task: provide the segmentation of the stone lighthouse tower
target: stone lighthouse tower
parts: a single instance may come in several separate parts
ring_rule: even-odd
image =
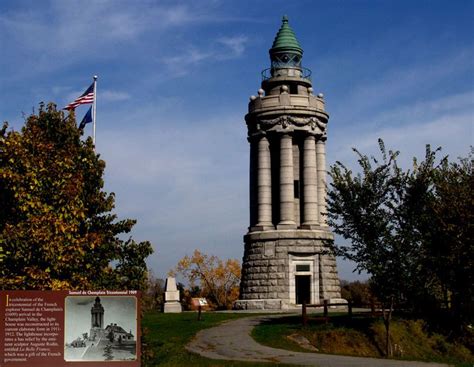
[[[248,129],[248,140],[250,144],[250,224],[248,233],[244,237],[245,247],[243,261],[240,299],[234,306],[241,309],[285,309],[303,303],[319,303],[326,299],[341,298],[335,258],[324,244],[334,238],[325,220],[326,200],[326,162],[325,152],[328,115],[325,110],[323,95],[313,95],[311,71],[301,66],[303,50],[284,15],[281,26],[270,50],[271,67],[262,72],[263,81],[257,97],[251,96],[249,104],[249,111],[245,118]]]
[[[104,328],[104,308],[101,303],[99,297],[96,297],[95,302],[91,308],[91,326],[89,339],[94,340],[105,335]]]

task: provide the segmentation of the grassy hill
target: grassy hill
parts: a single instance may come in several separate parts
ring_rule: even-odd
[[[365,317],[355,317],[351,319],[345,315],[337,315],[330,318],[329,322],[319,316],[311,319],[307,327],[302,326],[300,316],[290,316],[278,319],[273,319],[256,327],[252,335],[259,343],[273,347],[298,351],[312,352],[382,358],[385,345],[385,330],[382,320]],[[474,362],[474,356],[467,347],[440,334],[429,332],[423,320],[410,320],[398,318],[393,320],[391,326],[391,334],[395,358],[400,359],[450,363],[459,366],[472,366]],[[301,340],[307,341],[312,346],[311,350],[302,347]]]

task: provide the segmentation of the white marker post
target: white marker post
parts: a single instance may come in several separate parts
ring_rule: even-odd
[[[95,150],[96,138],[96,116],[97,96],[97,75],[96,75],[93,77],[94,81],[94,97],[92,109],[93,130],[93,140],[94,148]]]

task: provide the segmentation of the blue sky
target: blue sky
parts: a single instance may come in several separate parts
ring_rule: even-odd
[[[242,236],[248,225],[248,147],[244,117],[249,96],[258,91],[261,71],[269,66],[268,50],[280,25],[282,15],[286,13],[304,51],[303,65],[312,70],[314,93],[324,93],[330,118],[327,149],[329,165],[338,159],[355,168],[355,159],[350,147],[356,147],[368,154],[377,153],[377,137],[383,137],[388,147],[401,150],[403,164],[408,168],[413,155],[422,158],[426,143],[443,147],[443,153],[453,158],[466,155],[473,142],[474,101],[474,1],[277,1],[106,1],[42,1],[2,0],[0,4],[0,96],[0,119],[9,121],[14,130],[22,127],[23,113],[30,114],[40,101],[54,101],[62,107],[88,88],[94,74],[98,74],[97,150],[106,162],[106,190],[116,192],[116,213],[121,217],[137,218],[138,222],[132,234],[138,240],[150,240],[156,248],[148,263],[157,276],[163,276],[181,257],[197,248],[215,255],[240,259],[243,254]],[[352,264],[339,261],[339,273],[343,279],[356,279]],[[79,119],[86,112],[87,106],[77,108]]]

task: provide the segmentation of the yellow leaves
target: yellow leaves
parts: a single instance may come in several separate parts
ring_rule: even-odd
[[[169,276],[175,276],[178,274],[185,278],[190,284],[190,286],[194,286],[197,280],[201,292],[200,296],[206,297],[219,308],[229,308],[238,297],[238,293],[240,278],[240,264],[238,260],[232,259],[223,260],[214,255],[210,256],[202,253],[196,249],[192,257],[184,256],[178,263],[175,268],[169,271]]]
[[[69,281],[54,279],[51,282],[51,289],[54,290],[68,290],[73,289]]]
[[[6,252],[5,254],[3,246],[0,246],[0,263],[2,263],[4,259],[5,256],[6,258]],[[3,240],[0,240],[0,244],[2,241]]]
[[[0,197],[5,199],[0,205],[9,205],[4,212],[5,222],[0,229],[0,238],[5,239],[0,248],[0,278],[8,273],[8,280],[13,288],[24,287],[31,289],[56,289],[81,287],[100,283],[104,280],[112,282],[119,278],[114,276],[116,267],[108,269],[107,265],[123,258],[129,268],[130,278],[138,277],[134,271],[139,267],[146,269],[146,265],[137,265],[140,252],[131,246],[117,249],[121,241],[118,235],[129,230],[134,225],[133,221],[127,221],[123,224],[116,223],[113,213],[114,197],[103,191],[103,175],[105,163],[99,160],[90,143],[82,142],[72,118],[65,123],[58,111],[42,109],[38,116],[31,115],[20,132],[3,132],[0,125]],[[122,284],[123,280],[117,280],[117,284]],[[105,271],[112,274],[103,275]]]
[[[184,270],[189,268],[191,264],[191,259],[187,256],[186,256],[178,262],[178,267]]]

